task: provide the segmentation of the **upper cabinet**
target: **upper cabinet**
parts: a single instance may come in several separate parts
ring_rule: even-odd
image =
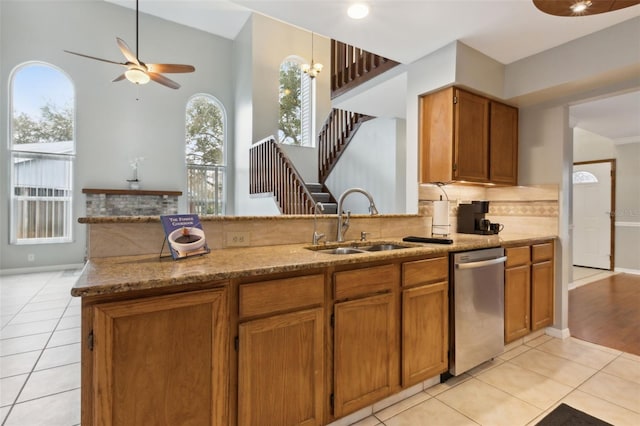
[[[517,185],[518,109],[479,95],[454,87],[446,89],[420,97],[420,179],[421,183],[460,181],[506,185]]]

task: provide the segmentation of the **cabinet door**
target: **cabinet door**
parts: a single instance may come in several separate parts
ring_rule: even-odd
[[[337,418],[369,405],[390,394],[392,388],[398,381],[399,374],[397,337],[397,320],[393,294],[386,294],[334,304],[334,413]]]
[[[530,333],[530,302],[531,276],[529,263],[524,265],[505,269],[505,344]]]
[[[420,120],[419,165],[420,169],[419,174],[421,183],[436,182],[447,182],[453,179],[452,171],[453,153],[454,92],[452,87],[420,97]]]
[[[456,89],[457,102],[455,106],[454,123],[454,157],[453,172],[455,180],[463,180],[475,182],[487,182],[489,178],[489,133],[488,129],[489,117],[489,99]]]
[[[213,290],[101,304],[94,307],[94,348],[93,352],[94,378],[94,424],[107,426],[120,425],[227,425],[228,377],[228,322],[226,304],[226,289]]]
[[[323,425],[324,370],[323,365],[324,348],[323,341],[323,308],[316,308],[303,311],[278,315],[241,324],[239,328],[238,425],[274,426],[295,425]]]
[[[518,109],[498,102],[492,101],[490,105],[491,112],[490,117],[490,182],[498,184],[517,185],[518,145]]]
[[[402,294],[402,383],[404,387],[415,384],[441,373],[447,370],[448,362],[448,285],[446,281],[404,290]]]
[[[532,298],[531,311],[532,331],[551,325],[553,323],[554,279],[554,273],[553,260],[532,264]]]

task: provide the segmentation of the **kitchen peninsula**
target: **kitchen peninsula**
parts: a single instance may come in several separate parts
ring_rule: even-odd
[[[401,237],[419,232],[425,218],[408,214],[374,218],[354,216],[347,240],[362,227],[374,231],[370,242],[346,241],[346,246],[388,243],[406,246],[402,249],[350,254],[328,254],[315,249],[307,241],[307,231],[294,243],[216,248],[206,255],[176,261],[158,256],[160,251],[122,256],[91,257],[71,294],[82,298],[82,423],[111,425],[124,423],[240,425],[289,424],[324,425],[406,389],[421,385],[447,370],[448,330],[448,253],[490,247],[554,246],[555,234],[529,235],[510,233],[490,236],[454,234],[452,245],[405,243]],[[86,218],[89,226],[121,227],[145,224],[152,229],[161,228],[157,217],[139,218]],[[312,229],[309,217],[272,219],[274,227],[299,221],[305,231]],[[107,234],[96,231],[90,244],[95,255],[107,244],[96,239]],[[335,217],[321,218],[321,225],[333,224]],[[115,239],[133,237],[129,229]],[[247,230],[250,219],[238,219]],[[405,224],[394,228],[393,221]]]

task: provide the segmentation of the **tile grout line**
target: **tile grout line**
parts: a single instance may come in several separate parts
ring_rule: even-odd
[[[9,409],[7,412],[5,417],[2,422],[2,426],[4,426],[8,420],[19,398],[31,377],[34,372],[37,365],[44,353],[51,339],[62,319],[73,299],[70,298],[61,315],[56,323],[56,325],[51,332],[48,338],[38,356],[27,377],[22,385]],[[49,279],[38,292],[29,300],[31,300],[35,297],[49,284],[50,280]],[[25,308],[23,307],[21,310]]]

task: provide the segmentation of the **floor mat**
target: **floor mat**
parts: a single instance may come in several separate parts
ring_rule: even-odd
[[[610,424],[590,415],[563,403],[557,407],[540,421],[535,426],[614,426]]]

